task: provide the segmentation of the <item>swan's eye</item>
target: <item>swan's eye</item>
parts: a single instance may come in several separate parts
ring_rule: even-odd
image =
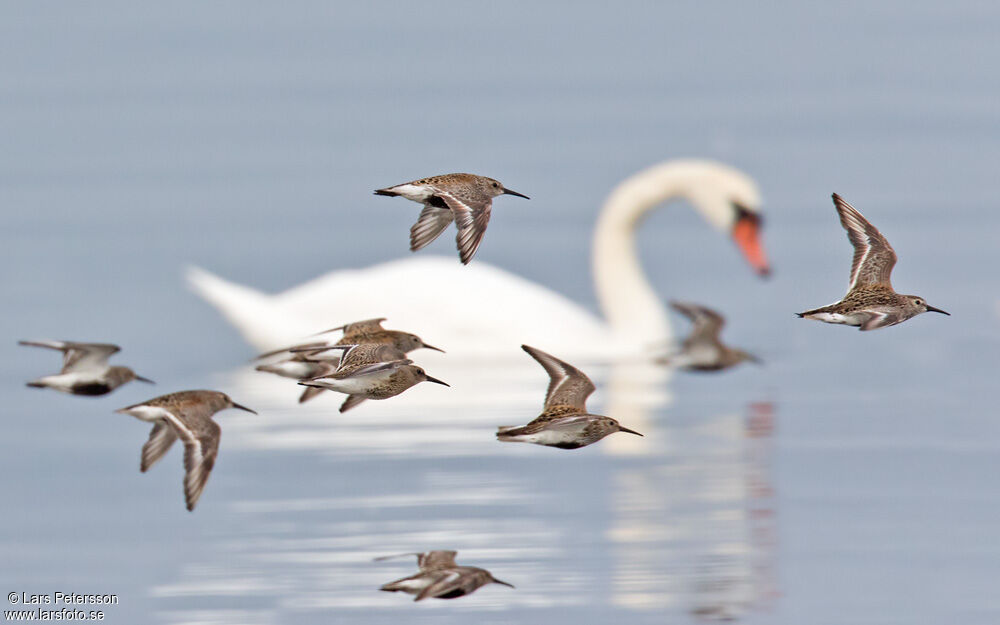
[[[731,200],[730,203],[736,214],[736,221],[748,220],[755,223],[759,226],[763,226],[763,218],[759,212],[752,211],[740,202],[735,200]]]

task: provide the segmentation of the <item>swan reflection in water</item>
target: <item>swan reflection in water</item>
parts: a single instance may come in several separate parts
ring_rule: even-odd
[[[689,613],[703,620],[734,620],[755,609],[766,609],[776,595],[776,513],[770,475],[774,410],[772,402],[750,403],[745,418],[731,413],[676,426],[669,432],[670,445],[661,446],[660,462],[618,472],[610,506],[615,515],[610,533],[616,560],[614,601],[625,607],[650,610],[684,607]]]

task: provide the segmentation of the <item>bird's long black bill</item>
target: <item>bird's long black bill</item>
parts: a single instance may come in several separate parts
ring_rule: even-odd
[[[319,332],[309,336],[318,336],[323,334],[330,333],[343,330],[346,326],[340,326]]]
[[[515,588],[515,586],[511,584],[494,578],[492,582],[503,585],[511,588]]]
[[[636,431],[632,430],[619,426],[619,431],[632,434],[643,437],[644,435]]]
[[[141,376],[136,375],[135,378],[136,380],[150,384],[154,384],[156,383],[152,380]]]
[[[439,348],[425,343],[421,346],[424,348],[436,351],[443,353],[446,353],[445,350]]]
[[[450,385],[443,381],[432,377],[430,376],[426,376],[427,381],[443,385],[449,387],[450,387]]]
[[[405,552],[407,553],[402,553],[380,556],[373,558],[373,561],[381,561],[408,556],[420,556],[423,554],[420,552]]]
[[[525,195],[515,191],[505,188],[503,190],[504,194],[507,194],[516,196],[521,197],[525,199],[530,199],[529,197]]]
[[[940,309],[927,305],[926,307],[927,311],[931,312],[935,312],[943,314],[950,316],[950,313],[947,312],[941,309]]]
[[[305,345],[303,346],[297,346],[284,351],[286,351],[297,354],[300,353],[314,353],[318,354],[328,351],[341,349],[346,351],[355,345]]]
[[[267,358],[286,352],[295,352],[316,350],[328,347],[328,343],[324,342],[313,342],[291,346],[281,349],[274,350],[255,357],[255,360],[259,360]]]
[[[232,408],[239,409],[257,415],[256,411],[242,405],[238,404],[234,402],[232,405]]]

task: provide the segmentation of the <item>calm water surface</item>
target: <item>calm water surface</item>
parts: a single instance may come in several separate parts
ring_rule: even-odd
[[[291,7],[250,3],[0,4],[0,137],[0,274],[5,294],[0,362],[3,423],[2,591],[117,593],[108,623],[638,623],[991,624],[999,622],[1000,434],[994,392],[1000,345],[996,173],[1000,143],[997,8],[989,4],[888,3],[806,7],[597,5],[516,3],[493,7],[433,3],[411,8],[304,3]],[[761,355],[767,364],[717,376],[676,375],[639,399],[611,391],[612,364],[589,368],[599,388],[591,402],[647,436],[618,435],[576,452],[495,443],[494,428],[537,415],[547,379],[531,359],[502,372],[485,368],[464,388],[422,388],[339,415],[333,395],[298,407],[291,382],[252,373],[244,364],[253,352],[218,315],[183,286],[182,270],[191,263],[264,290],[279,291],[334,269],[402,257],[415,207],[373,199],[369,190],[414,177],[462,169],[493,175],[534,199],[498,207],[477,259],[517,272],[594,307],[588,267],[590,231],[601,199],[619,179],[648,164],[681,156],[706,156],[734,164],[757,178],[765,197],[766,240],[777,274],[767,283],[752,277],[730,245],[680,203],[649,217],[638,238],[645,268],[662,296],[704,302],[728,314],[727,339]],[[850,251],[828,197],[836,189],[885,232],[901,257],[894,283],[954,315],[923,317],[871,334],[797,320],[792,313],[835,300],[845,286]],[[224,413],[221,456],[195,514],[184,511],[179,450],[143,476],[136,469],[147,426],[111,411],[160,393],[204,386],[226,391],[261,414]],[[76,398],[26,389],[22,382],[55,368],[54,355],[15,346],[17,338],[112,340],[125,348],[116,358],[159,384],[132,384],[107,398]],[[373,563],[377,555],[448,547],[517,587],[488,586],[461,600],[421,602],[375,589],[416,569],[410,558]],[[417,352],[435,376],[463,364]],[[446,237],[431,251],[452,253]]]

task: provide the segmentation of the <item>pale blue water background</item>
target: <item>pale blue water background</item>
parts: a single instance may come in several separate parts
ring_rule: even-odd
[[[1000,622],[1000,432],[994,398],[1000,341],[996,175],[1000,152],[1000,9],[990,3],[840,3],[824,6],[691,3],[420,4],[95,3],[9,2],[0,5],[0,243],[4,298],[2,354],[4,512],[0,516],[3,592],[117,592],[122,603],[106,610],[112,623],[608,623],[692,623],[728,612],[747,623],[887,624]],[[170,390],[207,386],[233,390],[233,371],[253,352],[180,278],[189,263],[267,290],[282,290],[322,273],[405,256],[405,233],[417,210],[370,194],[372,188],[453,169],[487,173],[534,199],[500,201],[479,257],[594,305],[588,268],[590,230],[600,201],[617,180],[656,161],[700,155],[734,164],[757,178],[766,199],[766,242],[777,273],[768,283],[754,279],[731,247],[690,211],[673,207],[649,218],[640,235],[644,264],[662,296],[703,301],[729,314],[728,340],[760,352],[768,365],[713,377],[676,376],[646,438],[654,454],[615,456],[596,446],[576,453],[492,444],[492,426],[513,421],[503,401],[461,423],[422,416],[432,433],[459,429],[467,445],[400,443],[392,422],[362,415],[310,420],[290,403],[254,404],[267,422],[326,429],[328,449],[290,442],[282,449],[253,446],[236,412],[219,417],[225,433],[219,462],[195,514],[183,510],[179,451],[144,476],[136,470],[147,427],[111,410]],[[886,232],[901,258],[893,280],[955,316],[928,315],[870,334],[796,320],[793,312],[832,301],[844,288],[850,251],[828,198],[836,189]],[[17,338],[111,340],[125,347],[116,360],[158,381],[156,388],[133,384],[104,399],[75,398],[23,388],[23,382],[55,367],[54,355],[16,347]],[[370,563],[374,554],[447,547],[519,588],[492,586],[459,601],[418,603],[374,589],[413,570],[412,562]]]

